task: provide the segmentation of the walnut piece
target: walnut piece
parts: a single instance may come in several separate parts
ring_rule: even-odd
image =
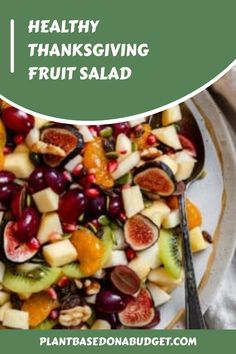
[[[86,291],[86,295],[95,295],[99,293],[100,292],[101,286],[99,283],[99,282],[92,280],[86,280],[84,284]]]
[[[59,318],[59,322],[62,326],[66,327],[77,326],[85,322],[89,319],[92,314],[92,310],[89,306],[85,305],[86,306],[77,306],[73,308],[69,309],[61,310],[60,313]]]
[[[37,153],[45,154],[49,154],[57,156],[64,157],[66,154],[64,150],[58,146],[51,144],[46,143],[42,141],[38,141],[30,147],[31,151]]]

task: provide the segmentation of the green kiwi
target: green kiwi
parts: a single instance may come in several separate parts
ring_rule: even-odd
[[[62,270],[63,274],[70,278],[80,279],[81,278],[85,277],[85,275],[83,275],[80,268],[80,264],[78,262],[75,262],[68,264],[62,267]]]
[[[55,320],[49,319],[47,319],[42,322],[35,328],[33,329],[40,330],[49,330],[53,328],[57,323],[57,321]]]
[[[36,293],[44,290],[48,288],[57,281],[61,273],[61,268],[52,268],[45,266],[41,266],[39,274],[38,270],[36,276],[32,276],[32,272],[29,273],[17,272],[17,270],[12,267],[7,267],[4,277],[3,282],[3,286],[13,292],[18,293]]]
[[[173,233],[172,231],[168,230],[161,230],[160,233],[160,237],[158,242],[159,246],[159,256],[166,270],[176,279],[180,278],[182,269],[182,257],[181,252],[180,241],[179,236]]]

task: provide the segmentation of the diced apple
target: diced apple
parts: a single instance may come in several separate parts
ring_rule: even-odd
[[[38,129],[40,129],[44,126],[48,124],[48,120],[44,119],[43,119],[39,117],[34,116],[35,122],[34,127]]]
[[[178,166],[177,173],[176,171],[175,177],[178,182],[184,180],[188,179],[191,175],[193,171],[196,161],[189,153],[184,150],[183,151],[177,152],[175,156],[175,161],[177,162]]]
[[[5,264],[4,263],[0,261],[0,285],[2,283],[5,272]]]
[[[170,294],[175,290],[178,285],[179,287],[179,284],[169,284],[171,285],[160,286],[160,288],[168,294]]]
[[[190,230],[189,234],[190,238],[190,244],[192,252],[196,252],[201,251],[207,248],[208,245],[204,238],[201,230],[200,227],[196,227],[191,230]]]
[[[117,168],[112,174],[113,179],[117,179],[129,172],[136,166],[137,166],[140,161],[140,153],[137,151],[134,152],[127,156],[119,162],[119,164]]]
[[[96,299],[97,295],[89,295],[91,296],[87,296],[86,295],[85,300],[88,304],[95,305],[96,301]]]
[[[159,227],[160,227],[165,217],[167,217],[171,211],[169,207],[167,206],[165,202],[160,200],[161,201],[154,201],[151,206],[146,208],[143,210],[142,210],[141,214],[147,217],[154,223]]]
[[[63,232],[59,216],[58,215],[56,212],[50,212],[52,213],[45,214],[41,219],[37,237],[41,245],[49,241],[51,235],[54,233],[62,234]]]
[[[10,328],[23,329],[29,329],[29,313],[24,311],[13,309],[7,309],[4,314],[3,319],[3,325]]]
[[[88,127],[85,125],[76,125],[77,129],[78,128],[84,139],[84,143],[89,142],[94,140],[94,138]]]
[[[146,119],[145,121],[145,117],[141,118],[140,118],[133,120],[129,121],[129,124],[131,128],[132,128],[143,123],[145,123]]]
[[[160,267],[158,268],[153,270],[149,273],[148,278],[149,281],[154,283],[160,286],[163,286],[176,285],[180,284],[182,280],[182,276],[178,279],[173,278],[166,270],[164,267]]]
[[[127,265],[128,263],[126,255],[124,251],[120,250],[112,250],[104,266],[104,268],[115,267],[113,266],[122,265]]]
[[[160,161],[164,163],[172,170],[173,174],[176,174],[178,167],[178,165],[174,159],[168,155],[164,154],[165,155],[161,155],[161,156],[155,159],[158,161]]]
[[[123,229],[119,228],[112,231],[114,240],[113,249],[114,250],[124,250],[127,246],[126,242],[125,241]]]
[[[35,167],[30,160],[29,155],[29,154],[24,152],[18,153],[12,153],[5,155],[4,163],[4,167],[3,169],[11,172],[14,173],[17,178],[27,179],[33,171],[34,171]]]
[[[4,212],[2,211],[0,211],[0,224],[2,221],[4,216]]]
[[[46,188],[32,195],[35,203],[38,209],[41,213],[45,213],[57,210],[58,209],[59,201],[59,196],[50,188]]]
[[[133,216],[138,213],[144,209],[144,206],[143,197],[139,186],[133,186],[122,190],[122,198],[126,215],[129,218]]]
[[[163,221],[162,226],[162,227],[166,229],[173,228],[179,225],[180,223],[180,218],[179,209],[174,209],[176,210],[172,210],[169,215],[167,215]]]
[[[105,320],[99,319],[97,319],[93,324],[91,328],[93,330],[106,330],[111,329],[111,326],[109,322]]]
[[[116,145],[115,149],[116,151],[122,159],[126,157],[127,155],[131,154],[132,150],[132,145],[131,141],[125,134],[121,133],[122,134],[119,134],[116,140]]]
[[[10,298],[10,294],[3,291],[0,291],[0,306],[1,306],[7,302],[8,302]]]
[[[27,145],[24,143],[20,144],[18,144],[14,150],[13,153],[29,153],[29,149]]]
[[[7,302],[3,305],[0,307],[0,322],[4,321],[3,320],[4,315],[6,310],[11,309],[12,307],[10,300],[9,302]]]
[[[76,260],[77,258],[77,252],[75,248],[71,242],[67,239],[66,240],[55,242],[57,243],[50,244],[43,247],[43,254],[46,261],[50,266],[55,267],[62,266],[66,264],[70,263]]]
[[[181,120],[182,119],[182,115],[181,110],[179,105],[177,105],[162,112],[162,125],[165,126],[175,123]]]
[[[176,150],[182,149],[182,147],[177,133],[176,129],[174,125],[170,125],[170,126],[160,128],[152,130],[152,133],[157,137],[159,141]]]
[[[143,262],[142,258],[136,257],[128,263],[128,267],[132,269],[138,276],[141,280],[142,280],[146,279],[151,269],[149,265],[149,264]]]
[[[82,161],[83,160],[81,155],[78,155],[73,158],[64,166],[67,171],[72,172],[78,164],[79,165]]]
[[[170,295],[154,283],[148,282],[147,285],[147,287],[151,294],[154,304],[155,307],[159,306],[169,301],[171,297]]]
[[[36,128],[32,128],[34,129],[31,129],[29,133],[27,135],[25,139],[25,143],[26,143],[28,147],[30,147],[34,144],[38,142],[40,139],[40,131]]]
[[[21,301],[22,300],[26,300],[30,298],[32,294],[33,293],[18,293],[18,295]]]
[[[157,241],[154,245],[142,251],[138,252],[137,251],[137,256],[143,263],[144,264],[148,265],[151,269],[154,269],[160,266],[161,265],[161,261],[159,257],[159,252],[158,243]]]

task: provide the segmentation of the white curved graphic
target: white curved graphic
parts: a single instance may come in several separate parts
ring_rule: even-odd
[[[123,117],[114,119],[96,120],[91,121],[77,120],[66,119],[44,115],[34,111],[28,109],[17,104],[0,94],[0,98],[1,98],[11,105],[32,115],[37,116],[43,119],[57,122],[61,123],[71,124],[92,125],[97,123],[100,124],[109,124],[121,122],[134,120],[142,117],[157,113],[164,110],[181,103],[187,100],[196,95],[210,86],[218,80],[228,72],[236,63],[236,58],[229,66],[211,80],[199,88],[186,95],[179,99],[168,104],[152,110],[133,115],[127,117]]]

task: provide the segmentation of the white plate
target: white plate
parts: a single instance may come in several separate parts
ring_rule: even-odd
[[[194,183],[189,190],[188,195],[192,201],[198,205],[203,215],[203,222],[202,229],[208,231],[214,238],[213,246],[210,246],[204,251],[194,255],[194,263],[197,281],[200,285],[201,293],[200,298],[203,312],[205,312],[214,297],[225,270],[230,261],[234,251],[236,240],[236,219],[234,213],[234,205],[236,205],[236,191],[234,177],[236,174],[236,156],[234,148],[225,120],[223,116],[208,93],[204,91],[193,99],[185,103],[192,112],[200,127],[204,140],[206,151],[206,157],[205,170],[207,174],[205,178]],[[184,308],[184,285],[173,291],[171,300],[160,308],[161,314],[161,320],[159,324],[156,328],[165,328],[170,326],[181,327],[183,326],[182,322],[178,319]]]

